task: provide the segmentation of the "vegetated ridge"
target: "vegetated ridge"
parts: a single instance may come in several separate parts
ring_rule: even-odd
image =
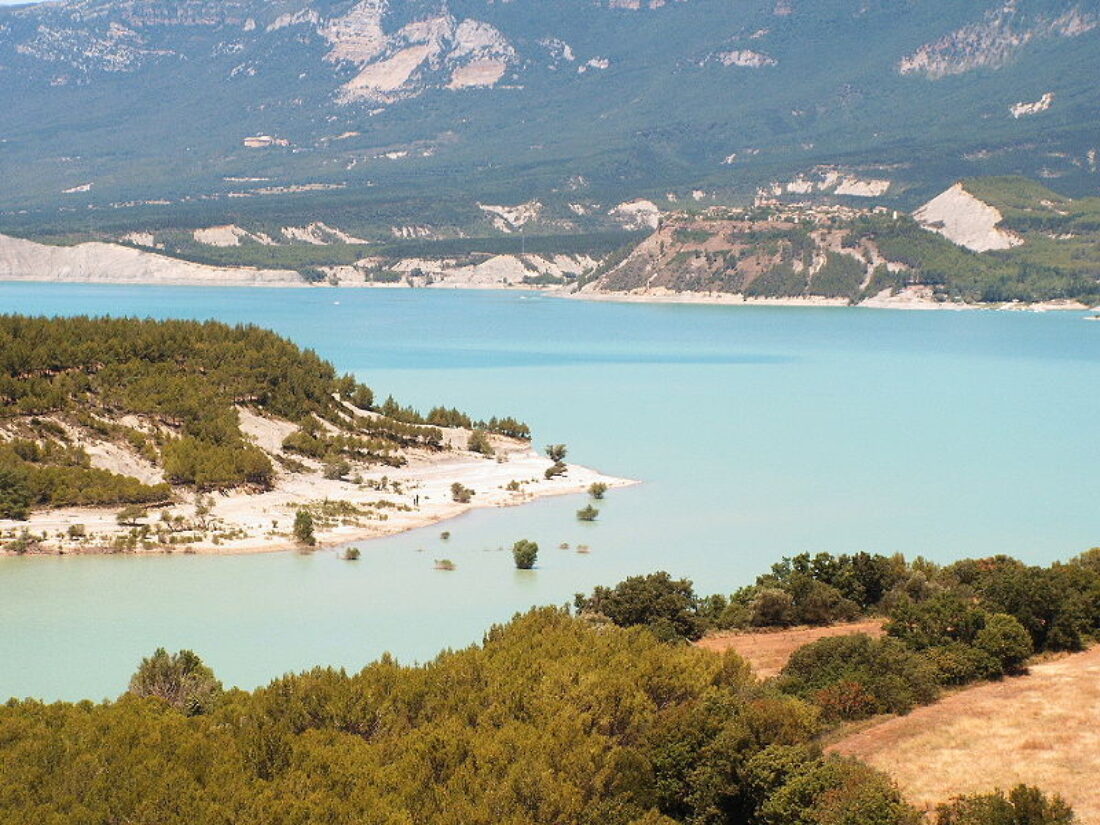
[[[553,463],[533,453],[528,426],[509,417],[476,421],[460,411],[440,406],[423,415],[388,398],[378,403],[370,389],[350,375],[338,376],[330,364],[271,332],[255,327],[207,322],[93,318],[36,318],[0,315],[0,528],[8,551],[262,549],[391,533],[457,514],[471,506],[524,502],[535,495],[581,489],[599,478],[575,465],[552,479],[542,474]],[[319,535],[292,533],[292,522],[305,511]],[[471,491],[460,501],[448,491],[454,482]]]
[[[211,227],[264,221],[269,238],[287,228],[318,237],[330,228],[364,240],[516,231],[523,222],[579,232],[612,225],[616,209],[641,197],[668,207],[673,198],[725,204],[744,202],[759,186],[823,187],[844,198],[884,197],[906,210],[958,178],[1018,173],[1060,181],[1074,195],[1096,190],[1098,91],[1091,78],[1100,45],[1100,18],[1092,4],[1076,0],[893,3],[885,0],[727,0],[558,2],[315,0],[145,0],[65,0],[0,9],[0,103],[6,115],[0,140],[0,227],[63,222],[70,231],[94,232],[122,221],[136,228]],[[822,166],[840,170],[828,184],[812,177]]]
[[[1070,199],[1023,178],[993,178],[962,181],[910,215],[882,207],[862,211],[835,204],[792,203],[773,198],[759,198],[755,207],[738,209],[714,207],[696,212],[680,212],[665,216],[658,230],[635,248],[604,260],[581,292],[657,297],[679,294],[726,295],[752,299],[828,300],[841,303],[901,304],[916,297],[939,303],[1069,302],[1081,308],[1100,302],[1100,198]]]
[[[961,180],[910,214],[881,205],[853,207],[811,186],[841,187],[846,181],[830,171],[815,185],[808,179],[790,190],[760,189],[752,207],[693,207],[661,212],[654,203],[637,204],[629,214],[651,229],[599,233],[442,239],[421,238],[367,244],[334,227],[314,224],[313,235],[279,234],[257,225],[121,233],[110,243],[75,243],[70,236],[53,237],[51,246],[0,235],[0,277],[10,279],[293,286],[541,289],[584,297],[618,296],[635,300],[730,300],[916,307],[1035,304],[1079,309],[1100,302],[1100,198],[1069,198],[1023,177]]]

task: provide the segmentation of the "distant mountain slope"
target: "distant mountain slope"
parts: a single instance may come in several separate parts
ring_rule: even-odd
[[[539,198],[562,231],[593,227],[620,200],[693,192],[721,201],[828,163],[890,184],[880,193],[910,207],[959,176],[1008,172],[1061,178],[1068,192],[1096,191],[1100,89],[1092,78],[1100,55],[1100,12],[1081,0],[991,0],[962,4],[945,0],[562,0],[448,0],[62,0],[56,3],[0,9],[0,159],[2,224],[31,220],[17,210],[43,210],[69,225],[116,221],[142,202],[171,221],[177,213],[220,217],[298,214],[319,206],[354,217],[359,232],[426,223],[499,231],[476,202],[511,205]],[[833,193],[851,199],[870,194],[857,188]]]
[[[1067,301],[1088,305],[1100,303],[1100,199],[1069,199],[1025,178],[978,178],[958,182],[910,215],[880,207],[867,211],[835,206],[785,205],[778,201],[761,202],[753,209],[721,209],[674,213],[665,218],[657,232],[624,255],[608,259],[583,288],[589,292],[648,294],[691,293],[739,295],[749,299],[829,299],[858,302],[907,293],[929,300],[985,303]]]

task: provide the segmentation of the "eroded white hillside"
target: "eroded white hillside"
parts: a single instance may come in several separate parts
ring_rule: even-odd
[[[961,182],[956,184],[914,212],[914,218],[927,229],[937,232],[953,242],[976,252],[1007,249],[1022,244],[1022,239],[998,226],[1003,217],[998,209],[980,200],[965,190]]]
[[[302,283],[298,273],[284,270],[268,270],[206,266],[120,245],[96,242],[63,247],[45,245],[0,234],[0,280],[43,280],[105,282],[213,284],[279,284]]]

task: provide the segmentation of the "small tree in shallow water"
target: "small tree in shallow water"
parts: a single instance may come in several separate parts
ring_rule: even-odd
[[[538,544],[525,539],[521,539],[515,543],[512,549],[513,556],[516,568],[523,570],[528,570],[533,568],[537,559],[538,551]]]
[[[196,654],[188,650],[182,650],[175,654],[168,654],[164,648],[158,648],[152,657],[143,659],[131,680],[128,693],[141,697],[159,697],[189,717],[210,712],[222,694],[222,684]]]

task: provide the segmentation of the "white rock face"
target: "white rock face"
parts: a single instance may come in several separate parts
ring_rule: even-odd
[[[431,88],[461,89],[492,86],[499,82],[516,58],[515,50],[499,30],[485,22],[469,19],[458,21],[444,9],[435,16],[413,21],[388,35],[382,27],[386,6],[384,0],[363,0],[347,14],[322,28],[321,32],[332,45],[326,59],[336,63],[352,63],[358,67],[358,74],[342,87],[339,98],[344,103],[363,101],[386,104],[416,96]]]
[[[316,25],[320,23],[321,19],[318,13],[313,9],[302,9],[296,12],[281,15],[265,28],[268,33],[285,28],[301,25]]]
[[[457,67],[452,74],[451,80],[447,87],[449,89],[458,89],[474,87],[492,87],[502,78],[507,69],[507,64],[499,60],[485,59],[487,60],[476,60],[467,65]]]
[[[101,243],[87,243],[66,247],[51,246],[0,235],[0,280],[101,282],[107,283],[218,284],[301,284],[301,277],[295,272],[284,270],[266,270],[207,266],[115,244]]]
[[[800,175],[792,180],[784,182],[778,181],[757,193],[761,196],[791,194],[809,195],[816,192],[841,196],[858,197],[878,197],[884,195],[891,186],[891,180],[874,178],[862,178],[855,174],[844,172],[834,167],[822,166]]]
[[[877,179],[862,180],[852,177],[844,177],[834,190],[835,194],[856,197],[878,197],[884,195],[889,189],[892,181]]]
[[[430,226],[416,225],[405,225],[403,226],[391,226],[390,229],[392,235],[397,238],[406,239],[431,238],[435,236],[434,230]]]
[[[985,203],[966,191],[961,183],[956,184],[914,212],[914,217],[924,228],[937,232],[957,244],[976,252],[1007,249],[1024,243],[1020,237],[997,227],[1003,217],[999,210]]]
[[[609,59],[600,57],[594,57],[587,61],[577,69],[577,73],[584,73],[590,69],[599,70],[605,70],[609,68],[611,64]]]
[[[493,216],[492,222],[494,227],[500,231],[511,232],[520,228],[529,222],[538,218],[544,208],[539,201],[531,201],[513,206],[508,206],[477,204],[481,210]]]
[[[330,22],[320,30],[320,34],[330,42],[331,48],[325,58],[331,62],[340,62],[345,61],[361,64],[368,62],[381,53],[386,43],[386,37],[382,29],[382,17],[387,8],[386,0],[361,0],[349,13]]]
[[[459,266],[453,259],[427,259],[413,258],[403,259],[392,266],[394,270],[412,275],[431,276],[433,287],[494,287],[523,284],[525,278],[546,275],[556,278],[571,279],[594,268],[598,262],[585,255],[495,255],[475,264]]]
[[[298,241],[316,245],[325,245],[334,243],[364,244],[368,242],[350,235],[342,230],[331,227],[322,222],[315,222],[303,227],[283,227],[280,231],[285,238],[291,241]]]
[[[748,68],[763,68],[777,65],[779,61],[768,55],[760,52],[749,50],[735,50],[716,54],[717,59],[724,65]]]
[[[154,234],[145,232],[131,232],[120,238],[123,242],[139,246],[151,248],[160,248],[156,242]]]
[[[1010,107],[1010,112],[1013,118],[1018,119],[1027,116],[1035,115],[1048,110],[1051,106],[1054,100],[1055,95],[1051,92],[1046,92],[1039,101],[1031,102],[1018,102]]]
[[[660,221],[660,209],[653,202],[643,199],[638,199],[633,201],[621,203],[610,210],[608,214],[625,228],[629,230],[656,229]]]
[[[235,225],[222,225],[195,230],[192,234],[196,242],[219,247],[231,247],[240,246],[243,239],[266,245],[274,245],[275,241],[263,233],[255,234]]]
[[[898,71],[902,74],[922,74],[933,80],[982,68],[999,69],[1013,60],[1019,51],[1033,41],[1061,37],[1077,37],[1100,26],[1100,16],[1081,11],[1077,6],[1056,18],[1039,15],[1028,15],[1018,10],[1015,0],[1009,0],[1004,5],[986,12],[982,19],[922,46],[899,62]]]

